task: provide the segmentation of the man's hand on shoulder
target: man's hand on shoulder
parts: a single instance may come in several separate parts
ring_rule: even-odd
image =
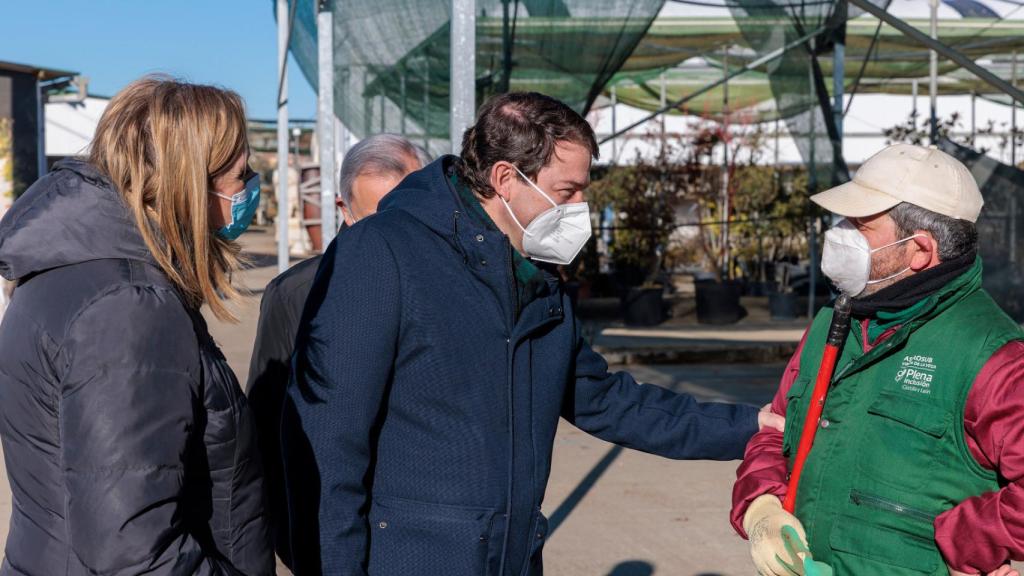
[[[785,424],[785,417],[772,412],[770,403],[762,407],[758,414],[758,418],[759,432],[767,428],[771,428],[780,432],[784,432]]]

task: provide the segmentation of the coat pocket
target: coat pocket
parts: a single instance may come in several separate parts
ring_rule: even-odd
[[[538,510],[536,513],[533,526],[531,552],[528,564],[524,570],[524,574],[531,576],[543,576],[543,549],[549,534],[549,526],[548,519]]]
[[[368,571],[371,576],[434,576],[442,574],[485,576],[489,546],[501,546],[501,542],[492,542],[492,525],[496,515],[493,509],[418,502],[394,497],[379,496],[374,499],[369,515],[370,531],[370,550]]]
[[[829,542],[832,552],[832,566],[836,574],[874,574],[890,576],[917,576],[936,573],[941,557],[932,542],[904,532],[891,529],[846,516],[840,516],[836,521]]]

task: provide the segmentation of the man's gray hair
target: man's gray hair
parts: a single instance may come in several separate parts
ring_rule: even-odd
[[[978,236],[975,223],[942,215],[903,201],[888,212],[896,225],[899,238],[911,237],[918,229],[930,232],[937,242],[939,260],[943,262],[957,258],[977,248]]]
[[[365,138],[357,143],[346,153],[340,172],[339,196],[347,204],[351,203],[352,185],[357,177],[364,174],[403,177],[409,170],[422,168],[432,161],[426,151],[400,135],[390,134],[379,134]]]

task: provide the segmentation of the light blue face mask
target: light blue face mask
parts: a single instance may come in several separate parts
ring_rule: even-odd
[[[243,190],[231,196],[224,195],[213,191],[209,193],[231,201],[231,209],[232,221],[218,230],[219,235],[228,240],[235,240],[248,228],[259,205],[260,199],[260,179],[259,174],[255,174],[246,181]]]

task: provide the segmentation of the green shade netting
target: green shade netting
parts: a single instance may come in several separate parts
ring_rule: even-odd
[[[434,155],[449,151],[450,0],[333,0],[335,79],[335,107],[339,118],[359,137],[382,132],[403,133],[425,145]],[[584,114],[622,63],[630,56],[662,6],[665,0],[477,0],[476,55],[477,105],[493,94],[511,90],[535,90],[558,98]],[[316,4],[311,0],[291,0],[297,2],[290,47],[305,77],[317,87]],[[455,54],[455,63],[463,56]]]
[[[723,77],[726,71],[737,69],[820,28],[825,30],[811,42],[730,81],[728,109],[731,121],[763,121],[782,117],[816,180],[811,186],[839,183],[846,178],[835,127],[830,126],[834,57],[832,47],[836,37],[845,37],[844,91],[863,93],[910,94],[914,79],[922,79],[928,72],[929,50],[886,24],[879,27],[877,19],[854,12],[842,13],[843,5],[834,1],[794,3],[789,0],[735,0],[728,5],[733,18],[658,18],[613,81],[618,101],[647,110],[659,109],[663,82],[666,102],[676,101]],[[1024,22],[1001,19],[969,18],[939,21],[938,39],[975,59],[985,59],[985,67],[1008,81],[1012,76],[1008,53],[1024,50]],[[940,58],[939,94],[996,93],[995,89],[946,59]],[[697,115],[723,121],[726,108],[721,87],[696,98],[671,113]],[[911,25],[927,31],[928,20],[910,20]],[[1019,67],[1024,77],[1024,58]],[[875,0],[884,7],[886,0]]]
[[[837,184],[848,178],[827,94],[827,85],[832,79],[825,76],[818,57],[847,17],[847,5],[842,2],[809,2],[793,3],[783,0],[736,0],[729,8],[743,41],[738,51],[731,45],[723,46],[720,61],[725,70],[745,64],[747,60],[779,50],[813,34],[809,40],[784,52],[781,56],[766,63],[764,68],[779,114],[785,118],[788,130],[808,167],[812,189],[821,184]],[[718,61],[716,52],[710,52],[704,58]]]
[[[660,106],[660,72],[665,71],[667,101],[677,100],[722,77],[721,64],[725,46],[730,46],[729,55],[731,66],[744,66],[759,54],[747,49],[736,20],[730,17],[705,17],[699,18],[663,17],[657,19],[613,80],[619,101],[641,109],[654,110]],[[975,59],[1000,56],[986,66],[1006,81],[1012,78],[1009,56],[1016,49],[1020,54],[1018,78],[1024,77],[1024,21],[977,19],[940,20],[939,39]],[[857,89],[858,93],[912,94],[912,79],[923,79],[928,69],[928,50],[887,25],[883,24]],[[765,121],[777,116],[764,67],[730,82],[730,108]],[[846,36],[845,81],[847,92],[851,90],[877,30],[877,19],[865,16],[848,21]],[[995,89],[948,60],[940,59],[939,94],[946,95],[977,93],[995,95]],[[674,114],[693,114],[718,118],[722,111],[722,92],[716,90],[690,102]],[[823,74],[831,79],[833,71],[832,54],[817,57]],[[913,19],[908,22],[925,32],[928,28],[928,21]],[[679,62],[697,58],[707,59],[699,65],[678,66]]]
[[[619,102],[650,111],[661,106],[662,77],[667,102],[679,99],[732,71],[813,31],[822,31],[813,41],[729,82],[729,121],[762,121],[783,117],[818,185],[825,186],[846,178],[829,102],[832,88],[833,43],[840,33],[846,34],[845,90],[863,93],[910,94],[913,79],[927,75],[929,51],[890,27],[847,8],[845,3],[822,0],[731,0],[727,5],[731,17],[656,17],[665,0],[476,0],[476,56],[477,103],[506,90],[534,90],[559,98],[583,114],[614,84]],[[424,145],[434,155],[449,151],[450,0],[328,0],[334,17],[335,106],[338,117],[359,137],[382,132],[402,133]],[[1011,77],[1005,54],[1024,49],[1024,22],[970,18],[940,21],[939,39],[974,58],[994,58],[986,65],[1003,78]],[[317,87],[316,3],[312,0],[292,0],[295,18],[290,47],[305,77]],[[992,93],[992,89],[952,63],[941,62],[939,90],[941,94]],[[722,89],[715,89],[673,111],[724,120],[726,107]],[[911,20],[916,27],[927,30],[927,20]],[[456,66],[465,55],[455,54]],[[873,0],[883,7],[887,0]]]

